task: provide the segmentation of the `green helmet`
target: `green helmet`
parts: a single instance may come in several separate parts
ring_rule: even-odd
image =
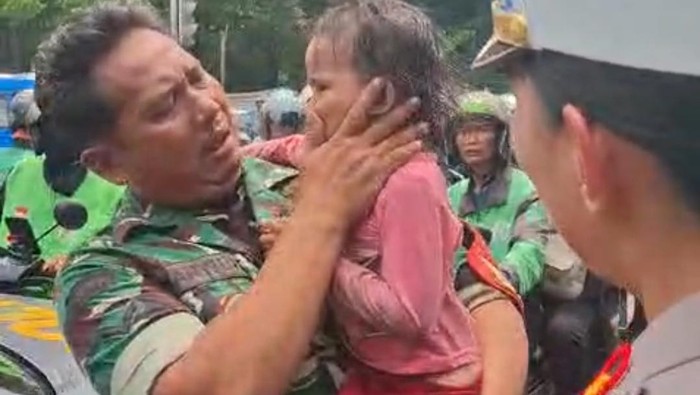
[[[473,117],[493,117],[502,123],[501,127],[497,131],[497,155],[507,163],[511,160],[511,155],[508,134],[508,128],[511,113],[507,102],[503,98],[488,91],[479,91],[469,92],[460,98],[459,103],[460,109],[455,132],[459,129],[459,125]]]
[[[507,105],[502,98],[488,91],[476,91],[465,94],[459,101],[460,107],[460,115],[465,116],[475,116],[473,115],[491,116],[499,120],[505,124],[508,124],[510,119],[509,110]]]

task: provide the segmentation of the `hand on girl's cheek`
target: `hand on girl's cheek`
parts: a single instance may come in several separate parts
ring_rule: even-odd
[[[303,168],[304,158],[328,140],[327,131],[325,130],[325,126],[322,119],[312,111],[306,110],[306,123],[304,130],[305,137],[301,160],[302,166]]]
[[[305,139],[306,143],[305,152],[307,153],[312,151],[320,146],[327,141],[330,136],[328,136],[328,131],[325,130],[325,126],[321,118],[317,116],[314,112],[307,110],[306,112]]]

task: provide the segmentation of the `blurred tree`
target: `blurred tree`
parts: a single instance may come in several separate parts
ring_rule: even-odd
[[[303,52],[306,40],[302,28],[306,16],[298,0],[240,0],[223,2],[219,0],[201,0],[195,14],[201,27],[197,35],[197,43],[193,50],[198,56],[208,70],[219,77],[221,61],[220,40],[228,25],[228,44],[224,54],[227,71],[226,86],[229,90],[250,90],[278,86],[284,75],[290,84],[298,86],[303,78]]]
[[[285,84],[299,89],[304,79],[303,59],[307,38],[305,32],[312,22],[328,5],[344,0],[199,0],[195,15],[199,28],[196,35],[196,43],[190,50],[197,55],[207,70],[217,77],[226,76],[225,85],[228,91],[243,91],[269,88]],[[69,14],[76,9],[92,4],[97,0],[0,0],[0,71],[25,71],[30,68],[32,57],[39,42]],[[489,0],[408,0],[423,7],[436,21],[444,31],[446,54],[455,70],[465,75],[472,60],[491,32]],[[502,77],[492,73],[473,75],[469,74],[469,81],[475,86],[488,86],[497,91],[502,91],[505,85]],[[168,21],[169,0],[149,0]],[[222,39],[225,44],[222,51]],[[225,73],[220,69],[224,65]]]
[[[16,72],[31,70],[31,62],[36,50],[37,45],[65,18],[75,11],[96,2],[96,0],[0,0],[0,70],[5,69]],[[162,2],[168,0],[156,0]],[[165,9],[161,7],[161,12]]]

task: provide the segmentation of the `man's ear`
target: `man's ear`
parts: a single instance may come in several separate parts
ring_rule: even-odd
[[[607,150],[601,135],[601,131],[591,124],[582,111],[573,105],[568,104],[562,110],[563,131],[569,135],[573,148],[576,174],[582,198],[588,209],[592,211],[599,211],[610,197],[611,189],[607,182],[605,173],[606,169]]]
[[[128,180],[120,165],[119,159],[113,149],[100,145],[96,145],[83,151],[80,158],[82,164],[87,168],[108,181],[118,185],[122,185],[126,184]]]
[[[386,78],[382,87],[382,92],[379,98],[369,110],[369,114],[373,116],[380,116],[384,115],[388,113],[394,108],[397,103],[397,94],[396,89],[392,81]]]

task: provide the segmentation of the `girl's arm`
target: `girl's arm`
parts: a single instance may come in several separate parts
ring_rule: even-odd
[[[301,166],[301,161],[303,154],[305,142],[306,141],[304,135],[296,134],[284,138],[276,139],[264,142],[251,144],[241,148],[242,155],[254,157],[268,161],[276,164],[298,168]]]
[[[378,200],[375,210],[378,215],[381,244],[381,260],[379,274],[344,259],[336,269],[332,294],[333,302],[340,304],[341,310],[353,312],[370,326],[376,329],[408,337],[414,337],[424,333],[434,325],[438,318],[439,306],[444,296],[447,279],[444,263],[448,258],[444,256],[443,221],[449,220],[449,210],[441,207],[440,199],[432,192],[433,188],[428,180],[410,175],[406,177],[393,177]]]

